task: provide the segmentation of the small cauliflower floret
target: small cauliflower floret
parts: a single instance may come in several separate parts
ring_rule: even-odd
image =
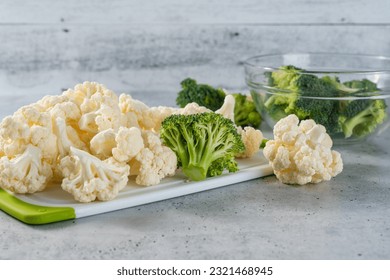
[[[53,126],[54,126],[54,132],[57,137],[57,141],[56,143],[60,158],[68,155],[71,147],[73,147],[84,150],[88,150],[86,144],[80,139],[77,131],[71,126],[67,125],[65,119],[59,117],[55,119]]]
[[[28,145],[24,152],[10,159],[6,156],[0,157],[0,183],[2,187],[16,193],[32,193],[43,190],[45,188],[52,177],[51,165],[44,161],[42,155],[42,151],[38,148],[32,145]]]
[[[69,100],[66,96],[62,95],[48,95],[46,96],[45,96],[40,100],[36,102],[36,105],[39,110],[43,112],[45,112],[51,109],[57,104],[60,104],[69,101]]]
[[[138,100],[133,99],[130,95],[121,94],[119,98],[119,104],[122,114],[126,116],[127,127],[131,127],[135,126],[140,128],[144,130],[151,130],[155,132],[159,132],[163,120],[169,116],[175,114],[179,114],[188,115],[206,112],[212,112],[208,109],[206,107],[200,106],[196,103],[191,103],[187,104],[184,108],[178,108],[162,106],[150,107]]]
[[[114,105],[118,103],[116,94],[112,91],[108,89],[103,85],[95,82],[89,82],[87,81],[81,84],[77,84],[73,89],[69,89],[63,93],[63,96],[67,97],[70,101],[76,104],[80,109],[83,114],[89,112],[98,110],[100,108],[100,104],[109,104]]]
[[[260,149],[260,145],[261,145],[263,139],[263,135],[261,131],[256,129],[248,126],[244,128],[244,129],[240,127],[237,127],[237,132],[240,134],[243,141],[245,147],[245,151],[242,153],[237,155],[236,157],[241,158],[249,158],[256,154]]]
[[[194,102],[190,103],[189,103],[183,108],[182,108],[175,112],[175,114],[187,115],[200,114],[198,113],[212,112],[211,110],[205,107],[201,106]]]
[[[177,158],[175,153],[169,148],[163,145],[159,137],[151,131],[143,131],[142,134],[143,140],[145,147],[130,161],[131,175],[137,175],[136,179],[136,183],[140,185],[149,186],[158,184],[165,177],[174,175],[177,168]]]
[[[125,94],[121,94],[119,98],[119,106],[121,111],[127,118],[127,123],[134,123],[136,119],[138,125],[134,125],[146,130],[150,130],[159,131],[162,121],[167,117],[171,115],[179,110],[178,108],[166,107],[162,106],[154,107],[150,107],[138,100],[133,99],[130,95]]]
[[[96,111],[96,117],[95,122],[98,129],[98,131],[101,131],[111,128],[117,131],[124,123],[125,122],[124,117],[119,108],[118,103],[117,103],[113,106],[109,106],[105,104],[102,104],[99,110]]]
[[[51,120],[50,116],[51,115],[46,112],[41,112],[34,103],[29,105],[24,106],[19,109],[13,114],[13,118],[14,118],[18,121],[26,124],[30,127],[34,125],[37,125],[50,128],[51,126]]]
[[[57,156],[56,137],[53,133],[52,123],[51,118],[49,113],[39,111],[35,104],[31,104],[23,107],[18,110],[11,116],[4,118],[0,125],[0,135],[3,140],[2,142],[4,154],[10,158],[18,154],[20,154],[26,149],[27,145],[31,144],[40,148],[43,152],[42,157],[50,163],[54,162]]]
[[[74,199],[80,202],[90,202],[97,199],[102,201],[113,200],[118,194],[127,184],[129,172],[129,166],[124,163],[119,163],[112,158],[102,161],[99,159],[84,151],[72,147],[70,156],[64,157],[61,161],[60,166],[62,170],[64,179],[63,179],[61,187],[66,191],[73,195]]]
[[[305,120],[300,123],[297,115],[289,115],[278,122],[274,127],[274,139],[267,142],[263,151],[264,155],[269,161],[277,178],[282,182],[288,184],[296,184],[303,185],[309,183],[317,183],[329,180],[339,174],[343,170],[343,165],[341,157],[339,153],[331,150],[333,143],[324,126],[317,124],[312,120]]]
[[[30,143],[37,147],[42,151],[42,155],[44,159],[45,159],[52,164],[53,163],[54,163],[58,154],[57,144],[56,146],[57,139],[56,135],[50,130],[46,127],[39,126],[35,125],[34,125],[30,128],[31,132],[31,138]]]
[[[90,146],[91,154],[103,160],[112,157],[112,149],[116,147],[116,142],[115,140],[116,134],[113,129],[108,129],[103,131],[102,131],[95,135],[92,139],[90,143]]]
[[[233,121],[234,123],[234,113],[235,103],[235,99],[233,95],[227,94],[225,97],[224,102],[220,109],[214,112],[220,114],[226,118],[227,118]]]
[[[2,146],[2,150],[5,155],[12,157],[17,154],[23,153],[27,145],[30,141],[31,135],[30,127],[25,123],[20,122],[16,120],[13,116],[6,116],[0,124],[0,136],[2,140],[1,142]]]
[[[81,131],[80,136],[85,143],[89,143],[96,134],[104,130],[111,128],[116,131],[127,122],[125,116],[120,112],[118,96],[112,91],[108,89],[103,85],[93,82],[83,82],[85,83],[76,85],[74,89],[70,89],[64,92],[63,95],[69,98],[70,101],[77,105],[81,113],[81,116],[78,122],[78,127]]]
[[[69,124],[76,125],[79,120],[81,116],[81,112],[77,105],[71,102],[67,101],[68,102],[59,103],[55,105],[48,111],[54,121],[57,118],[61,118],[65,120],[66,120],[67,124]]]
[[[91,153],[101,159],[106,159],[112,157],[120,162],[128,162],[137,155],[144,146],[143,140],[140,129],[136,127],[127,128],[121,126],[116,134],[113,129],[108,129],[104,131],[100,132],[91,139],[90,145]]]
[[[141,129],[134,127],[129,128],[121,127],[115,137],[115,141],[116,145],[112,150],[112,154],[115,159],[120,162],[128,162],[138,154],[144,147],[144,142],[141,133]]]

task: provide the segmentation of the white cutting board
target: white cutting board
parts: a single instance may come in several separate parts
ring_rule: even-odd
[[[26,223],[37,224],[47,223],[74,218],[79,218],[131,207],[172,198],[212,189],[269,175],[273,173],[272,169],[261,153],[260,153],[249,159],[237,159],[240,170],[234,173],[227,173],[220,176],[209,178],[200,182],[189,181],[180,173],[172,177],[163,179],[160,184],[153,186],[145,187],[136,185],[133,179],[129,180],[128,184],[119,194],[115,199],[103,202],[99,201],[88,203],[79,203],[74,200],[71,195],[62,190],[60,186],[51,186],[42,192],[31,194],[22,195],[9,193],[4,195],[11,195],[26,204],[41,207],[40,209],[33,209],[35,213],[26,218],[29,213],[23,213],[15,216],[14,212],[18,210],[18,203],[14,204],[10,203],[8,198],[4,200],[0,195],[0,208],[5,212]],[[39,217],[39,215],[49,215],[47,210],[51,210],[50,207],[64,207],[68,209],[74,209],[74,216],[60,216],[52,214],[50,217]],[[5,200],[7,200],[7,206],[3,205]]]

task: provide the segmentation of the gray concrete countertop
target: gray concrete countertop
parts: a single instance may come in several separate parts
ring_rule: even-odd
[[[38,226],[26,225],[0,211],[0,259],[390,259],[390,174],[389,170],[390,162],[389,151],[390,129],[379,137],[357,145],[336,147],[342,154],[344,162],[344,171],[331,181],[318,184],[295,187],[282,184],[273,176],[267,177],[155,203],[85,218]]]

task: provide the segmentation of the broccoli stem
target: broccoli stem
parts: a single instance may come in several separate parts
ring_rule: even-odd
[[[264,106],[267,108],[272,105],[275,101],[276,96],[274,95],[273,95],[267,99],[264,103]]]
[[[198,148],[202,147],[201,153],[197,152],[191,155],[189,162],[187,166],[183,166],[182,170],[184,174],[190,178],[195,181],[200,181],[206,179],[208,170],[213,162],[219,159],[224,157],[228,150],[232,148],[231,142],[233,139],[228,138],[228,144],[225,144],[224,148],[218,150],[218,147],[223,145],[222,140],[226,138],[225,132],[221,130],[215,125],[211,125],[207,126],[200,126],[204,129],[208,131],[206,135],[209,135],[208,139],[200,138],[198,143],[193,143],[188,146],[198,147]]]
[[[368,108],[362,111],[353,117],[345,121],[342,125],[343,132],[345,136],[345,138],[347,138],[351,137],[355,128],[359,125],[370,121],[370,116],[372,113],[372,106],[369,106]]]

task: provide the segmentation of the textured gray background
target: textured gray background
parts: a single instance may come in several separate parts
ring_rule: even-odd
[[[118,92],[130,93],[150,105],[172,105],[181,80],[190,75],[202,82],[231,89],[245,90],[242,61],[251,56],[266,53],[311,51],[377,54],[390,56],[390,1],[339,0],[329,1],[300,0],[182,1],[177,0],[145,1],[105,0],[97,1],[1,0],[0,8],[0,117],[10,114],[22,105],[30,103],[47,94],[58,94],[63,90],[85,80],[99,81]],[[337,148],[344,155],[345,171],[330,182],[302,187],[292,187],[281,184],[272,176],[219,189],[78,220],[40,226],[26,226],[0,211],[0,259],[205,259],[390,259],[390,198],[389,151],[390,131],[380,138],[371,140],[365,145]]]
[[[12,107],[17,108],[20,104],[28,102],[26,95],[34,99],[46,94],[56,94],[84,80],[96,80],[119,92],[128,92],[155,105],[155,99],[149,97],[157,94],[168,96],[163,102],[174,106],[173,98],[181,80],[188,76],[197,77],[200,81],[227,88],[245,89],[242,62],[248,57],[259,54],[283,52],[339,52],[390,55],[390,1],[384,0],[365,1],[361,0],[314,1],[310,0],[266,0],[218,1],[196,0],[182,1],[176,0],[146,1],[140,0],[62,1],[40,0],[36,1],[2,0],[0,4],[0,80],[3,99],[12,99]]]

